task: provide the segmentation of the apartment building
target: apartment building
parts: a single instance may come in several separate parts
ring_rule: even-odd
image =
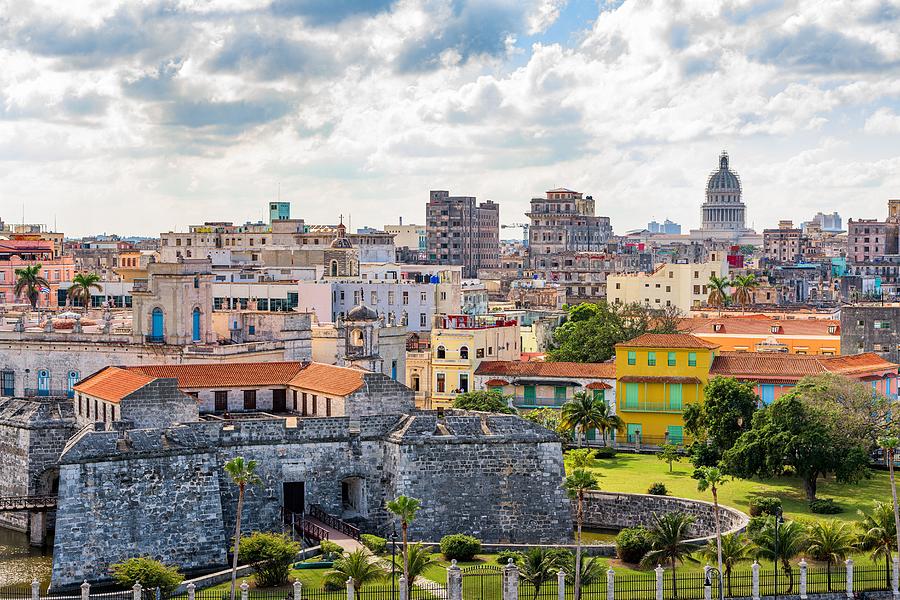
[[[427,260],[433,264],[463,266],[463,276],[467,278],[477,277],[478,270],[495,268],[499,267],[499,205],[491,201],[477,203],[476,197],[460,196],[450,196],[447,190],[432,190],[426,209],[427,224],[426,229]]]

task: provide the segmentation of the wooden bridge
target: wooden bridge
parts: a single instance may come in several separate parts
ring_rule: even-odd
[[[318,505],[313,505],[308,507],[307,513],[303,515],[290,513],[289,519],[296,532],[309,538],[319,541],[327,540],[337,544],[347,551],[351,552],[362,547],[359,529],[353,525],[327,513]]]
[[[0,512],[25,511],[43,511],[57,509],[57,496],[47,495],[43,496],[0,496]]]

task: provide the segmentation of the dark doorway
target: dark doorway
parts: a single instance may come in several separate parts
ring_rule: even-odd
[[[283,485],[283,504],[286,517],[291,513],[299,515],[303,514],[305,507],[305,487],[304,482],[285,482]]]
[[[273,406],[272,407],[273,412],[286,412],[286,389],[274,389],[272,392],[273,396],[272,397]]]

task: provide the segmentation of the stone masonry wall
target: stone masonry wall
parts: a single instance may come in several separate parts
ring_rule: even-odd
[[[695,522],[690,530],[690,534],[699,538],[715,535],[714,505],[709,502],[665,496],[599,492],[595,491],[587,494],[585,498],[585,525],[591,527],[617,529],[640,526],[653,527],[656,515],[661,516],[668,513],[681,512],[695,517]],[[748,516],[732,508],[719,506],[720,524],[723,534],[742,530],[748,523]]]
[[[199,417],[199,409],[197,401],[193,398],[183,393],[177,386],[177,379],[172,378],[154,380],[121,400],[120,405],[122,420],[130,422],[131,426],[137,428],[145,428],[166,427],[175,423],[196,421]]]

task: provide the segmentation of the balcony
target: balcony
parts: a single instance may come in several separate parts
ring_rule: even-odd
[[[560,408],[569,398],[541,397],[532,397],[526,398],[522,396],[514,396],[512,399],[514,408],[534,408],[547,407]]]
[[[165,344],[165,337],[157,335],[145,335],[145,342],[151,344]]]
[[[680,414],[684,408],[682,403],[673,404],[668,401],[626,401],[620,402],[620,412],[650,412],[673,413]]]

